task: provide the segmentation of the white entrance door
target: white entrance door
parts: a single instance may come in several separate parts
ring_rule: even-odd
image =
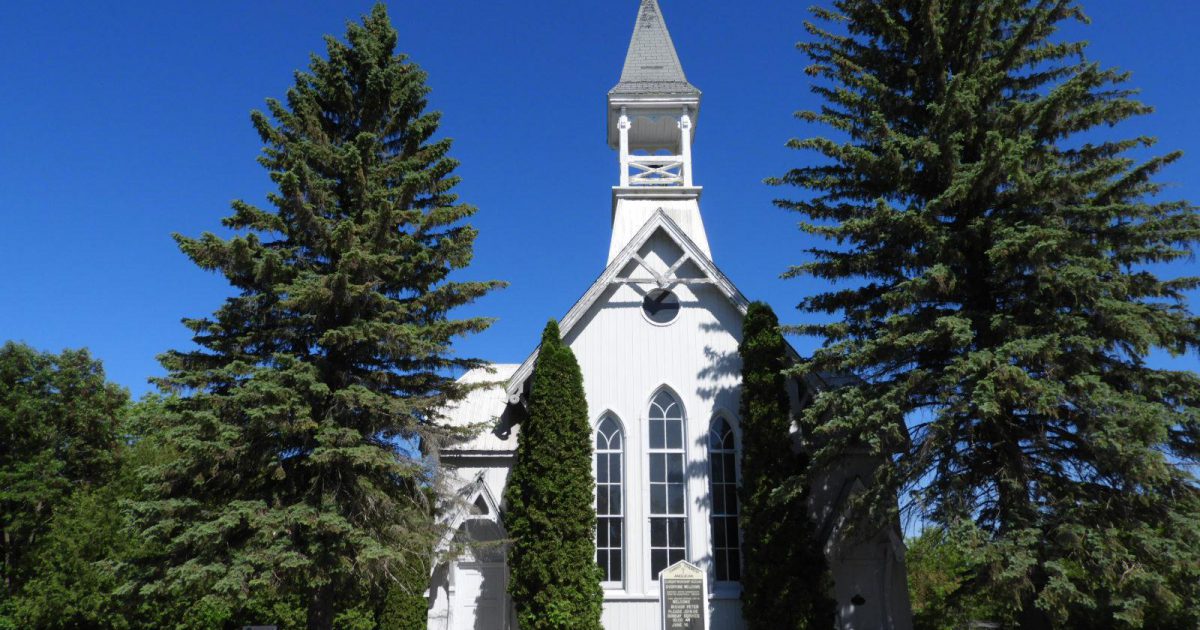
[[[844,630],[870,630],[891,627],[885,624],[885,611],[888,607],[883,595],[883,574],[881,569],[882,561],[857,557],[851,557],[843,560],[839,577],[835,584],[835,589],[841,609],[841,622],[840,627]],[[877,558],[881,559],[885,557],[886,551],[878,545],[864,547],[868,550],[877,550]]]
[[[472,563],[458,563],[456,570],[454,607],[451,618],[451,630],[507,630],[509,609],[505,567],[503,563]]]

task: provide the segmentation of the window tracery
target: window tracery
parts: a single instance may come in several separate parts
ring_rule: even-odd
[[[685,558],[687,531],[686,488],[684,440],[684,417],[681,404],[666,390],[659,392],[650,403],[648,444],[650,507],[649,513],[650,533],[650,580],[656,580],[660,571],[674,563]]]
[[[624,576],[623,571],[624,496],[623,489],[623,437],[620,425],[612,416],[606,414],[596,429],[595,461],[596,483],[596,511],[597,519],[596,542],[596,558],[603,574],[602,581],[612,583],[622,582]]]
[[[714,579],[718,581],[740,581],[740,539],[738,525],[738,507],[735,436],[729,424],[722,416],[714,420],[709,432],[709,471],[711,506],[711,528],[712,532]]]

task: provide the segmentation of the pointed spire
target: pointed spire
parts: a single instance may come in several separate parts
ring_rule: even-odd
[[[610,91],[610,95],[634,96],[641,95],[672,96],[699,96],[699,90],[688,83],[660,10],[657,0],[642,0],[619,83]]]

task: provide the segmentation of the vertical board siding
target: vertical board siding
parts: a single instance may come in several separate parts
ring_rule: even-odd
[[[624,591],[608,593],[604,616],[605,628],[659,628],[658,585],[647,572],[649,559],[646,433],[650,398],[662,387],[669,388],[684,408],[686,427],[688,530],[687,559],[711,571],[711,537],[709,526],[707,435],[713,415],[723,414],[736,429],[740,362],[737,354],[742,316],[733,304],[714,287],[702,284],[670,286],[682,305],[676,320],[666,326],[649,323],[641,311],[642,298],[654,285],[617,284],[609,288],[566,341],[575,352],[583,372],[590,417],[594,421],[608,410],[620,417],[626,432],[627,529]],[[679,256],[680,248],[659,232],[639,252],[645,261],[657,270],[666,270]],[[713,600],[712,629],[742,629],[739,600]],[[649,274],[640,268],[629,275],[643,277]]]

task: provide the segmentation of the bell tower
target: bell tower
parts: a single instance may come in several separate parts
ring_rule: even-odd
[[[644,223],[660,208],[678,224],[706,255],[711,255],[698,204],[702,188],[694,185],[692,151],[701,92],[687,81],[657,0],[642,0],[619,83],[608,92],[608,144],[619,153],[619,184],[613,187],[612,238],[608,257],[609,263]]]

